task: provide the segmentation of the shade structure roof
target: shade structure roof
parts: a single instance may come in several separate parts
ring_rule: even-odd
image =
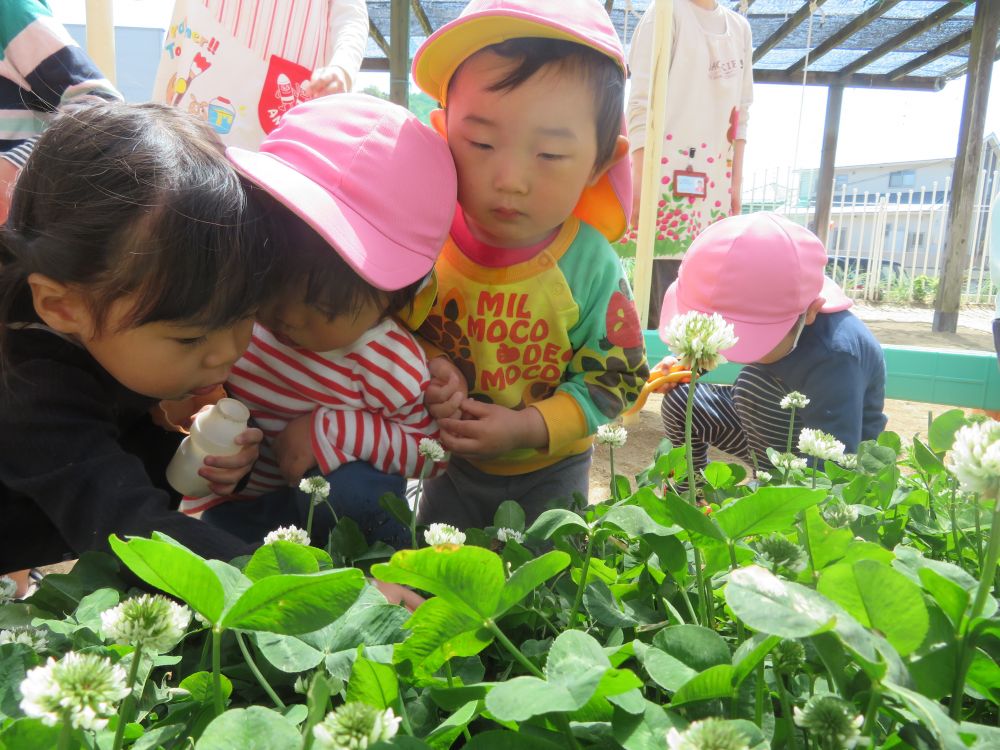
[[[727,7],[746,14],[751,26],[754,44],[754,75],[756,82],[934,90],[966,72],[976,1],[910,0],[718,0]],[[466,2],[451,0],[410,0],[410,56],[432,31],[458,16]],[[364,68],[371,70],[387,70],[389,53],[391,0],[371,0],[367,1],[372,30]],[[605,3],[626,48],[639,18],[653,0],[609,0]]]

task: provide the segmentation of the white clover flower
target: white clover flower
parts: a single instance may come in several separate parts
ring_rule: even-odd
[[[766,484],[771,482],[773,478],[770,472],[762,470],[757,472],[757,478],[760,484]]]
[[[310,538],[307,532],[294,526],[280,527],[268,533],[264,539],[264,544],[270,544],[277,541],[284,541],[307,546],[310,544]]]
[[[838,462],[845,469],[853,470],[857,468],[857,454],[851,453],[845,453]]]
[[[842,750],[848,750],[857,744],[864,717],[859,714],[852,716],[854,707],[835,695],[813,695],[802,708],[796,707],[793,712],[795,724],[807,730],[818,747]]]
[[[612,447],[620,447],[624,446],[627,440],[627,431],[622,425],[605,424],[598,427],[596,435],[596,439],[599,444],[608,445]]]
[[[466,540],[466,535],[453,526],[441,523],[432,523],[424,533],[424,537],[427,544],[431,546],[446,544],[463,545]]]
[[[364,703],[354,702],[344,704],[328,714],[323,721],[315,726],[313,730],[317,750],[364,750],[374,743],[391,739],[398,731],[401,718],[395,716],[391,708],[384,711],[380,711]]]
[[[803,428],[800,432],[798,440],[798,452],[820,459],[838,462],[843,458],[845,451],[844,444],[832,436],[819,430],[810,428]]]
[[[10,629],[0,630],[0,645],[9,644],[21,644],[27,646],[36,652],[41,652],[46,650],[48,646],[47,640],[44,632],[40,629],[28,626],[23,626]]]
[[[858,519],[858,512],[856,508],[839,500],[832,503],[822,510],[822,516],[831,527],[838,528],[846,527]]]
[[[418,453],[436,463],[444,462],[447,457],[447,453],[438,441],[430,438],[423,438],[419,441],[418,448]]]
[[[796,574],[804,570],[807,564],[807,557],[805,549],[795,544],[778,532],[758,540],[757,547],[758,551],[757,560],[759,564],[775,573],[780,569]]]
[[[692,723],[684,732],[679,732],[675,727],[669,730],[666,737],[668,750],[750,750],[746,737],[730,722],[714,718],[710,718]]]
[[[500,527],[496,533],[496,538],[501,542],[505,543],[509,541],[515,541],[519,543],[524,543],[525,537],[523,533],[514,529],[506,527]]]
[[[1000,494],[1000,421],[991,421],[967,425],[957,431],[949,459],[949,465],[964,491],[976,493],[985,498],[997,498]]]
[[[312,476],[303,478],[299,484],[299,490],[304,493],[310,495],[312,504],[318,505],[328,498],[330,491],[330,484],[323,476]]]
[[[143,595],[125,601],[101,614],[103,635],[108,639],[120,644],[132,645],[152,653],[166,653],[173,649],[184,635],[191,620],[191,610],[160,595]]]
[[[674,316],[664,334],[664,339],[683,367],[700,372],[708,372],[727,361],[719,352],[735,345],[738,341],[732,325],[728,323],[717,313],[709,315],[695,311]]]
[[[27,716],[41,719],[44,724],[52,726],[67,719],[76,728],[99,730],[106,726],[108,719],[116,710],[115,705],[128,695],[125,671],[106,658],[92,654],[68,652],[59,662],[50,657],[45,665],[29,670],[19,687],[23,698],[19,706]]]
[[[779,453],[769,450],[768,455],[769,459],[774,466],[785,471],[802,471],[806,469],[807,465],[806,459],[798,457],[790,453]]]
[[[5,604],[13,600],[17,592],[18,585],[13,579],[8,576],[0,576],[0,604]]]
[[[810,399],[800,392],[796,391],[791,391],[782,398],[780,402],[780,408],[786,410],[794,408],[799,409],[803,408],[810,403]]]

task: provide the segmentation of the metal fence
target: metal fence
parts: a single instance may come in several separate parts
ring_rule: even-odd
[[[827,238],[828,272],[850,296],[867,300],[923,304],[933,304],[943,266],[943,256],[947,243],[947,218],[951,194],[949,178],[927,185],[882,191],[863,191],[843,185],[835,187]],[[774,169],[756,173],[743,183],[743,211],[775,210],[811,228],[815,228],[815,191],[801,189],[798,171]],[[963,279],[962,302],[972,304],[991,304],[995,302],[999,279],[991,280],[989,264],[989,207],[1000,190],[997,172],[982,171],[979,178],[968,265]]]

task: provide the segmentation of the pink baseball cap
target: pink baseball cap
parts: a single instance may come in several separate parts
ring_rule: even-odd
[[[705,313],[717,312],[732,325],[739,340],[736,345],[722,352],[727,359],[739,363],[752,363],[773,350],[812,303],[821,296],[825,301],[821,311],[827,313],[848,309],[853,303],[835,283],[824,275],[827,253],[821,241],[808,229],[774,213],[761,212],[725,218],[709,226],[693,241],[682,260],[677,280],[665,291],[658,329],[662,339],[672,317],[693,310]]]
[[[623,47],[604,5],[598,0],[471,0],[456,19],[442,26],[425,40],[414,56],[412,71],[415,82],[427,94],[446,107],[449,83],[455,72],[466,59],[488,46],[519,38],[551,38],[577,43],[607,55],[626,73],[626,65]],[[611,241],[618,240],[627,229],[632,195],[630,158],[626,156],[614,164],[596,184],[584,190],[574,212],[576,216],[595,227]],[[620,133],[626,135],[624,113]]]
[[[263,141],[258,153],[230,146],[225,153],[240,173],[295,213],[324,239],[364,279],[381,290],[398,290],[429,274],[447,238],[457,200],[457,179],[451,153],[442,139],[404,108],[366,94],[335,94],[302,103],[289,110],[280,123]]]

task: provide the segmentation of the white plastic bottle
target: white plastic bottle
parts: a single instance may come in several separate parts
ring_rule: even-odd
[[[206,456],[224,456],[236,454],[243,448],[235,443],[235,438],[246,429],[250,414],[246,406],[238,400],[224,397],[210,409],[201,412],[195,417],[189,434],[182,442],[166,470],[167,481],[178,492],[187,497],[202,497],[210,494],[209,482],[198,474]]]

